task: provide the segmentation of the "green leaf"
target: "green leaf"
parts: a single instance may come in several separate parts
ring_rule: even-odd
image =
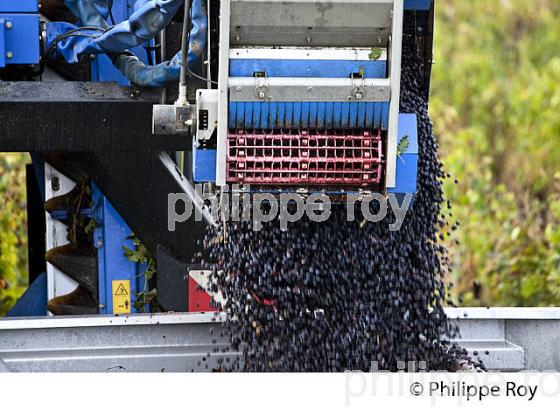
[[[399,157],[405,153],[409,146],[409,136],[407,135],[405,135],[398,144],[397,147],[397,156],[399,156]]]
[[[371,60],[378,60],[382,54],[382,49],[377,47],[373,47],[372,49],[371,47],[371,52],[369,53],[368,58]]]
[[[95,220],[94,219],[90,219],[88,223],[86,224],[84,228],[84,232],[87,234],[91,233],[96,228],[97,224]]]
[[[140,251],[131,249],[126,246],[123,245],[122,247],[124,251],[124,256],[129,260],[136,263],[146,263],[147,259],[145,255],[141,252]]]

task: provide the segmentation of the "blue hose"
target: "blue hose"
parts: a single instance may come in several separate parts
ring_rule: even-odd
[[[109,25],[106,21],[109,15],[108,5],[110,1],[106,0],[65,0],[65,5],[79,20],[79,24],[82,26],[94,26],[105,29],[109,27]]]
[[[181,52],[179,51],[171,60],[154,66],[146,65],[131,53],[120,53],[112,57],[112,61],[116,68],[120,70],[123,75],[132,82],[138,85],[148,87],[155,87],[162,86],[169,83],[178,81],[180,76]],[[207,47],[207,29],[208,25],[207,21],[206,4],[205,0],[193,0],[192,5],[192,26],[189,37],[189,49],[187,57],[187,65],[191,67],[202,58]]]
[[[170,23],[173,17],[185,0],[138,0],[134,6],[134,12],[129,19],[110,28],[106,20],[108,15],[108,0],[65,0],[67,6],[79,19],[82,26],[94,26],[106,30],[83,30],[64,38],[60,39],[60,35],[79,28],[68,23],[61,22],[49,23],[47,27],[47,42],[52,45],[57,40],[54,48],[68,63],[77,63],[81,55],[108,53],[116,67],[132,82],[142,86],[161,86],[179,79],[181,56],[180,52],[169,61],[153,66],[146,65],[127,50],[146,43]],[[207,25],[206,0],[192,0],[192,27],[190,34],[188,63],[189,67],[201,58],[207,48]]]

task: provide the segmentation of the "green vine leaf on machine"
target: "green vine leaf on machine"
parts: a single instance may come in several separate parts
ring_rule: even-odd
[[[409,147],[410,143],[409,142],[409,136],[407,135],[405,135],[400,141],[397,146],[397,156],[402,159],[401,155],[402,156],[406,152]]]
[[[144,276],[144,289],[136,294],[136,300],[134,304],[135,308],[142,312],[143,312],[146,305],[154,302],[157,298],[157,289],[149,289],[149,281],[153,278],[156,273],[156,261],[151,255],[149,251],[135,234],[133,234],[126,238],[133,241],[134,249],[123,245],[124,256],[130,261],[135,263],[139,263],[147,265],[146,270],[137,276]]]
[[[373,47],[370,52],[368,56],[369,59],[372,60],[377,60],[381,57],[382,53],[382,49],[378,47]]]

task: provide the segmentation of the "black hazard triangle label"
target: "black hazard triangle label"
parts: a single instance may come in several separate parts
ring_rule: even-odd
[[[114,295],[119,296],[123,295],[127,295],[129,294],[126,289],[121,282],[116,290],[114,294]]]

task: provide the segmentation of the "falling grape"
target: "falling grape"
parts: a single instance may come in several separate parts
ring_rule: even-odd
[[[447,224],[443,210],[452,207],[443,196],[442,181],[447,175],[438,157],[438,146],[428,114],[428,105],[421,87],[420,65],[414,45],[405,40],[403,55],[401,112],[416,113],[418,120],[419,152],[417,195],[400,230],[393,232],[388,227],[394,220],[394,214],[379,223],[361,224],[360,206],[356,206],[354,222],[347,222],[346,205],[333,205],[331,218],[326,222],[316,223],[304,217],[283,232],[277,220],[264,224],[262,230],[254,231],[250,223],[230,222],[219,228],[209,230],[204,241],[215,287],[227,297],[222,309],[229,314],[225,326],[233,348],[241,352],[242,360],[222,363],[229,371],[319,371],[370,370],[373,362],[378,369],[397,370],[398,362],[425,362],[428,370],[456,370],[467,367],[484,368],[470,359],[465,350],[448,341],[457,332],[448,322],[443,307],[449,298],[445,277],[449,259],[439,237]],[[226,237],[227,241],[214,239]]]

